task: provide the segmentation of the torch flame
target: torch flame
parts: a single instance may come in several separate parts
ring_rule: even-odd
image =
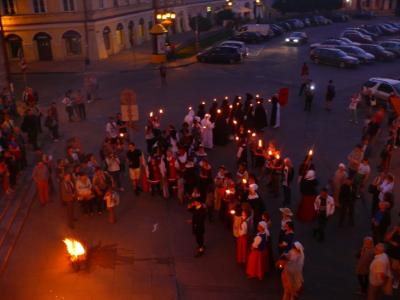
[[[237,212],[236,211],[232,209],[231,211],[230,209],[230,214],[233,215]]]
[[[81,243],[79,241],[67,238],[62,241],[65,243],[68,252],[70,256],[72,261],[75,261],[79,259],[79,256],[81,256],[85,255],[85,249]]]
[[[270,149],[268,152],[269,157],[270,156],[272,155],[272,151]]]
[[[308,153],[309,156],[312,156],[313,154],[313,150],[311,148]]]
[[[164,110],[163,112],[163,109],[160,109],[159,112],[161,114],[163,114]]]
[[[260,138],[258,142],[258,147],[262,148],[263,144],[262,140]]]
[[[242,183],[245,184],[247,184],[247,180],[244,178],[243,180],[242,178]]]

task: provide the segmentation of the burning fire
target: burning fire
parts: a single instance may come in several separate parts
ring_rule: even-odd
[[[65,243],[66,247],[71,259],[71,261],[77,261],[81,258],[83,258],[86,252],[84,247],[83,246],[79,241],[67,238],[62,241]]]

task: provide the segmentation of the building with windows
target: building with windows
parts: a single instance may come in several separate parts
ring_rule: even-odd
[[[149,30],[154,25],[156,13],[165,10],[176,12],[176,18],[170,28],[171,34],[189,30],[189,19],[199,14],[206,15],[208,9],[215,11],[223,6],[226,1],[220,0],[84,0],[0,0],[2,17],[5,33],[5,42],[9,59],[16,60],[23,54],[26,61],[39,61],[82,59],[87,58],[91,60],[104,59],[119,52],[136,46],[150,39]]]
[[[395,10],[398,5],[400,5],[400,1],[398,0],[344,0],[344,6],[351,9],[362,10],[375,10],[386,11]]]

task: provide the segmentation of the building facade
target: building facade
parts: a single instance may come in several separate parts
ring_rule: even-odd
[[[352,9],[359,10],[376,10],[385,11],[395,10],[398,5],[400,5],[400,1],[398,0],[344,0],[345,6],[346,6]]]
[[[201,0],[0,0],[8,59],[18,59],[23,55],[27,62],[32,61],[70,60],[87,58],[91,60],[104,59],[123,50],[132,48],[150,39],[149,31],[154,24],[156,13],[167,9],[176,13],[176,18],[170,29],[171,33],[177,33],[190,30],[189,25],[189,19],[199,14],[206,15],[208,10],[215,11],[224,5],[225,1]]]

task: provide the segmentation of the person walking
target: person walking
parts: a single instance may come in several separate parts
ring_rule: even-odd
[[[32,177],[36,185],[38,195],[40,203],[43,207],[48,202],[49,198],[49,170],[47,166],[45,165],[43,161],[39,161],[36,165],[33,170]]]
[[[363,155],[362,146],[358,144],[347,157],[348,161],[348,177],[352,179],[357,174],[358,170],[358,169],[363,158]]]
[[[204,254],[205,250],[204,240],[205,228],[205,222],[207,213],[206,210],[205,205],[200,202],[199,199],[195,199],[193,202],[188,205],[188,209],[192,214],[192,221],[191,219],[192,227],[192,232],[194,235],[196,239],[197,245],[197,251],[195,255],[195,257],[200,257]]]
[[[369,268],[372,261],[374,257],[374,245],[372,237],[368,236],[364,238],[362,247],[357,255],[358,259],[356,267],[356,273],[358,281],[360,286],[360,290],[356,293],[359,295],[364,296],[367,294],[369,282]]]
[[[381,299],[381,295],[388,292],[384,290],[391,285],[391,279],[390,264],[389,259],[385,251],[385,245],[382,243],[378,243],[375,247],[375,255],[370,265],[369,272],[369,283],[367,300],[377,300]]]
[[[74,113],[73,104],[74,104],[71,96],[72,92],[73,91],[69,90],[65,93],[65,96],[62,101],[62,102],[65,106],[65,110],[66,110],[69,122],[73,122]]]
[[[350,113],[350,117],[349,121],[353,123],[358,124],[357,110],[359,102],[360,102],[360,94],[358,93],[356,93],[352,95],[350,99],[349,109]]]
[[[393,275],[393,287],[394,289],[398,289],[399,285],[400,275],[400,222],[399,222],[386,234],[385,241],[388,247],[387,248],[387,253],[390,259],[391,268]]]
[[[67,221],[68,226],[72,229],[74,228],[74,212],[75,190],[74,184],[72,181],[71,174],[69,173],[64,173],[62,181],[60,185],[60,194],[62,202],[65,206],[66,207]]]
[[[106,206],[109,213],[108,216],[108,220],[110,224],[115,224],[116,222],[115,208],[119,205],[120,199],[119,194],[114,190],[112,186],[109,186],[107,191],[104,196],[104,201],[106,202]]]
[[[291,202],[291,185],[293,180],[294,174],[294,169],[291,161],[288,157],[284,159],[283,171],[282,182],[284,201],[283,199],[283,207],[287,207],[290,206]]]
[[[336,90],[334,84],[333,85],[333,80],[329,80],[326,91],[325,98],[325,108],[327,111],[331,111],[331,108],[332,102],[336,94]]]
[[[305,103],[304,110],[310,112],[311,110],[311,106],[314,98],[315,92],[315,87],[312,81],[313,80],[308,80],[308,83],[306,84],[305,91]]]
[[[167,84],[167,70],[164,64],[162,62],[159,67],[159,71],[161,80],[161,86],[166,86]]]
[[[333,197],[335,202],[335,207],[340,207],[340,202],[339,198],[340,190],[342,185],[345,181],[348,175],[347,176],[346,166],[342,163],[340,163],[337,170],[336,170],[332,180]]]
[[[354,205],[356,194],[355,188],[353,186],[353,181],[350,179],[346,179],[344,183],[341,185],[340,189],[339,198],[339,202],[341,207],[340,214],[339,227],[343,226],[343,223],[345,219],[345,218],[347,214],[349,219],[348,221],[350,226],[354,226]]]
[[[128,164],[129,172],[129,176],[132,182],[134,190],[136,195],[139,195],[140,191],[139,185],[141,166],[145,166],[144,158],[141,150],[137,149],[135,143],[131,142],[128,146],[128,151],[126,152],[126,156]]]
[[[59,138],[58,127],[58,122],[56,118],[54,117],[53,113],[49,110],[48,110],[44,125],[47,127],[50,132],[51,137],[54,142],[57,142]]]
[[[301,84],[298,95],[301,96],[302,96],[303,92],[304,92],[306,87],[309,80],[309,68],[306,62],[304,62],[301,69]]]
[[[300,242],[296,241],[293,245],[292,249],[288,253],[283,255],[284,263],[282,271],[281,276],[282,285],[284,292],[282,300],[293,300],[297,299],[298,295],[302,289],[304,282],[303,271],[305,255],[304,254],[304,247]]]
[[[113,153],[111,153],[105,160],[107,168],[107,171],[113,179],[113,183],[115,184],[115,187],[120,189],[120,191],[124,191],[124,189],[122,186],[120,177],[121,167],[121,163],[118,157]]]
[[[77,90],[75,94],[74,101],[74,102],[76,109],[77,115],[79,116],[80,120],[86,120],[86,108],[85,103],[84,96],[81,92],[81,90]]]
[[[325,229],[328,221],[328,217],[334,214],[335,208],[334,199],[328,193],[327,188],[323,188],[320,193],[316,198],[314,203],[314,207],[317,215],[317,228],[314,228],[313,235],[319,242],[323,242],[325,238]]]

